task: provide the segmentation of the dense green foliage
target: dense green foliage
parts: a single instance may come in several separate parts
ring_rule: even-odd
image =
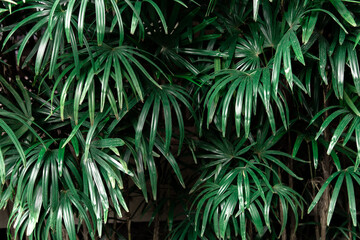
[[[159,234],[170,239],[303,239],[359,238],[360,230],[357,224],[358,193],[360,181],[360,74],[358,57],[360,34],[360,2],[347,0],[294,1],[290,0],[217,1],[153,0],[30,0],[17,2],[1,1],[1,40],[0,117],[0,207],[11,209],[7,238],[62,239],[64,234],[71,240],[103,237],[121,239],[116,222],[127,222],[129,239],[133,212],[128,207],[133,195],[142,195],[144,209],[153,213],[150,221],[154,224],[154,239],[159,239]],[[167,216],[167,228],[159,230],[160,217]]]

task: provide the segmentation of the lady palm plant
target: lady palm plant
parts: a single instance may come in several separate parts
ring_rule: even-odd
[[[3,51],[2,60],[3,68],[0,80],[0,125],[2,137],[0,141],[0,206],[11,210],[8,222],[8,238],[62,239],[65,234],[69,239],[106,237],[115,239],[115,235],[109,236],[109,227],[116,234],[119,221],[127,221],[128,238],[131,239],[131,195],[140,191],[144,201],[153,212],[150,224],[155,218],[153,239],[159,239],[160,235],[172,239],[301,239],[306,232],[315,232],[314,239],[336,238],[340,235],[353,239],[358,238],[357,216],[360,152],[360,76],[357,52],[360,38],[357,15],[360,10],[358,1],[278,1],[258,0],[248,1],[230,0],[222,1],[102,0],[89,1],[62,0],[28,1],[2,1],[1,31]],[[159,223],[162,216],[168,216],[168,229],[160,232]]]

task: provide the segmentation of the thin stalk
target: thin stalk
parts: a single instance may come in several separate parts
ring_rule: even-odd
[[[322,199],[320,203],[319,212],[320,219],[321,233],[321,240],[325,240],[326,238],[327,224],[327,214],[329,207],[330,198],[330,194],[329,187],[327,187],[324,192],[322,196]],[[328,179],[331,173],[331,168],[330,156],[326,154],[326,150],[324,150],[323,156],[323,160],[321,165],[321,169],[322,173],[323,183]],[[327,94],[329,90],[329,86],[327,86],[323,91],[323,102],[324,108],[328,107],[328,104],[326,98]],[[324,139],[326,142],[330,142],[330,130],[331,129],[327,128],[324,131]],[[328,119],[329,114],[327,110],[323,117],[323,122],[327,117]]]
[[[82,226],[83,229],[82,234],[84,240],[89,240],[89,234],[85,221],[83,221]]]
[[[281,209],[282,209],[282,204],[280,200],[280,197],[279,200],[279,204],[280,216],[280,220],[281,224],[283,223],[284,219],[283,213],[284,214]],[[281,240],[287,240],[287,233],[286,228],[285,228],[281,236]],[[282,176],[280,168],[278,168],[279,181],[282,182]]]
[[[160,239],[159,236],[160,222],[159,215],[158,213],[155,217],[154,222],[154,229],[153,236],[153,240],[158,240]]]
[[[348,207],[348,217],[349,219],[348,224],[349,238],[351,240],[353,238],[352,229],[352,221],[350,215],[350,207]]]
[[[315,223],[318,223],[319,221],[319,213],[318,206],[317,204],[314,208],[314,217]],[[319,225],[317,224],[315,224],[315,233],[316,239],[320,239],[320,232]],[[314,181],[311,181],[312,191],[312,196],[315,197],[316,193],[316,185]],[[311,161],[309,165],[310,171],[310,173],[311,179],[315,179],[315,175],[313,175],[317,172],[313,173],[313,168],[312,163]],[[312,158],[310,151],[310,147],[308,143],[307,146],[308,159],[312,159]]]
[[[124,181],[124,187],[125,191],[124,195],[124,199],[129,209],[131,209],[130,206],[129,188],[129,181],[130,180],[126,179]],[[131,240],[131,213],[130,213],[131,211],[127,212],[125,212],[125,215],[127,226],[128,240]]]
[[[115,212],[113,212],[114,214],[113,230],[113,232],[111,238],[112,240],[116,240],[117,223],[118,219],[117,218],[117,213]]]
[[[297,239],[296,234],[296,228],[295,217],[292,211],[290,214],[291,219],[290,226],[290,240],[295,240]],[[291,140],[290,132],[288,132],[288,153],[291,154],[292,143]],[[290,174],[289,176],[288,183],[290,188],[293,189],[294,189],[294,185],[293,178]],[[290,159],[289,164],[288,164],[290,169],[293,171],[294,169],[293,165],[293,161],[294,160]]]
[[[127,222],[127,226],[128,236],[128,240],[131,240],[131,219],[128,219]]]

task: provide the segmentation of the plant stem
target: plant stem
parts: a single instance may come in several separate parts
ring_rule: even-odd
[[[85,223],[85,220],[82,225],[84,226],[82,226],[83,230],[82,232],[83,238],[84,240],[88,240],[89,238],[88,237],[89,233],[87,227]]]
[[[281,239],[283,240],[287,240],[287,233],[286,228],[285,228],[281,236]],[[283,223],[284,219],[283,213],[284,215],[283,211],[280,210],[280,215],[281,223]],[[279,201],[279,208],[282,209],[282,204],[280,200]]]
[[[114,220],[113,225],[112,229],[113,227],[113,232],[111,238],[112,240],[116,240],[116,236],[117,224],[117,219],[118,221],[117,217],[117,213],[115,211],[114,213]]]
[[[350,216],[350,206],[348,209],[348,213],[349,219],[348,223],[349,237],[350,240],[353,238],[352,231],[352,220]]]
[[[296,228],[295,217],[293,213],[291,211],[290,215],[291,219],[290,226],[290,240],[296,240]],[[288,153],[291,154],[292,143],[291,140],[290,132],[288,132]],[[294,189],[293,177],[291,176],[289,176],[288,183],[290,188],[293,189]],[[293,172],[294,170],[293,165],[293,161],[294,160],[290,159],[289,163],[289,167]]]
[[[314,219],[316,223],[319,222],[319,215],[318,206],[315,206],[314,210],[315,214]],[[315,233],[316,239],[319,239],[320,237],[319,225],[317,223],[315,226]],[[315,190],[313,187],[313,194],[315,197]]]
[[[129,210],[130,210],[129,212],[125,212],[125,216],[126,218],[127,224],[128,240],[131,240],[131,211],[130,204],[129,187],[129,181],[130,180],[126,179],[124,181],[124,188],[125,190],[124,195],[124,199]]]
[[[322,199],[320,203],[319,214],[320,218],[321,234],[321,240],[325,240],[326,238],[327,224],[327,214],[329,206],[330,198],[330,194],[329,187],[327,187],[324,192],[322,196]],[[321,166],[322,173],[323,183],[329,178],[331,171],[331,167],[330,156],[326,154],[326,150],[325,148],[323,155],[323,160]],[[327,94],[329,90],[329,86],[327,86],[323,91],[323,99],[324,109],[328,106],[326,98]],[[324,139],[326,142],[330,142],[330,131],[328,127],[324,132]],[[328,111],[326,111],[323,117],[324,121],[329,115]]]
[[[283,214],[284,214],[282,210],[281,211],[282,207],[282,204],[279,198],[279,206],[280,216],[280,220],[281,224],[283,224],[284,218]],[[287,235],[286,228],[285,228],[281,236],[281,239],[283,240],[287,240]],[[280,168],[278,168],[278,173],[280,182],[282,182],[282,176]]]
[[[311,181],[312,196],[315,197],[316,193],[316,183],[314,180],[316,176],[316,170],[314,174],[313,171],[313,166],[311,162],[309,165],[309,167],[310,175],[312,180]],[[319,221],[319,213],[318,206],[317,204],[314,208],[314,217],[315,223],[318,223]],[[315,233],[316,239],[320,239],[320,232],[319,225],[317,224],[315,224]],[[308,159],[312,159],[312,156],[310,152],[310,147],[308,143],[307,145],[307,149]]]
[[[159,233],[160,223],[159,216],[158,214],[155,216],[154,225],[153,240],[157,240],[161,239],[159,237]]]
[[[128,219],[127,222],[127,226],[128,236],[128,240],[131,240],[131,219]]]

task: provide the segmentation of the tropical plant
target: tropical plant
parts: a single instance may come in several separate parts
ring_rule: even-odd
[[[230,0],[219,1],[113,0],[37,0],[17,1],[1,1],[1,41],[2,45],[0,87],[0,207],[9,210],[7,239],[61,239],[65,237],[71,239],[136,239],[138,232],[133,230],[141,209],[143,213],[150,212],[148,238],[157,239],[312,239],[359,238],[357,193],[360,185],[360,74],[358,56],[360,37],[359,20],[360,2],[347,0],[313,1],[270,0],[252,1]],[[137,205],[131,200],[136,197],[143,199]]]

